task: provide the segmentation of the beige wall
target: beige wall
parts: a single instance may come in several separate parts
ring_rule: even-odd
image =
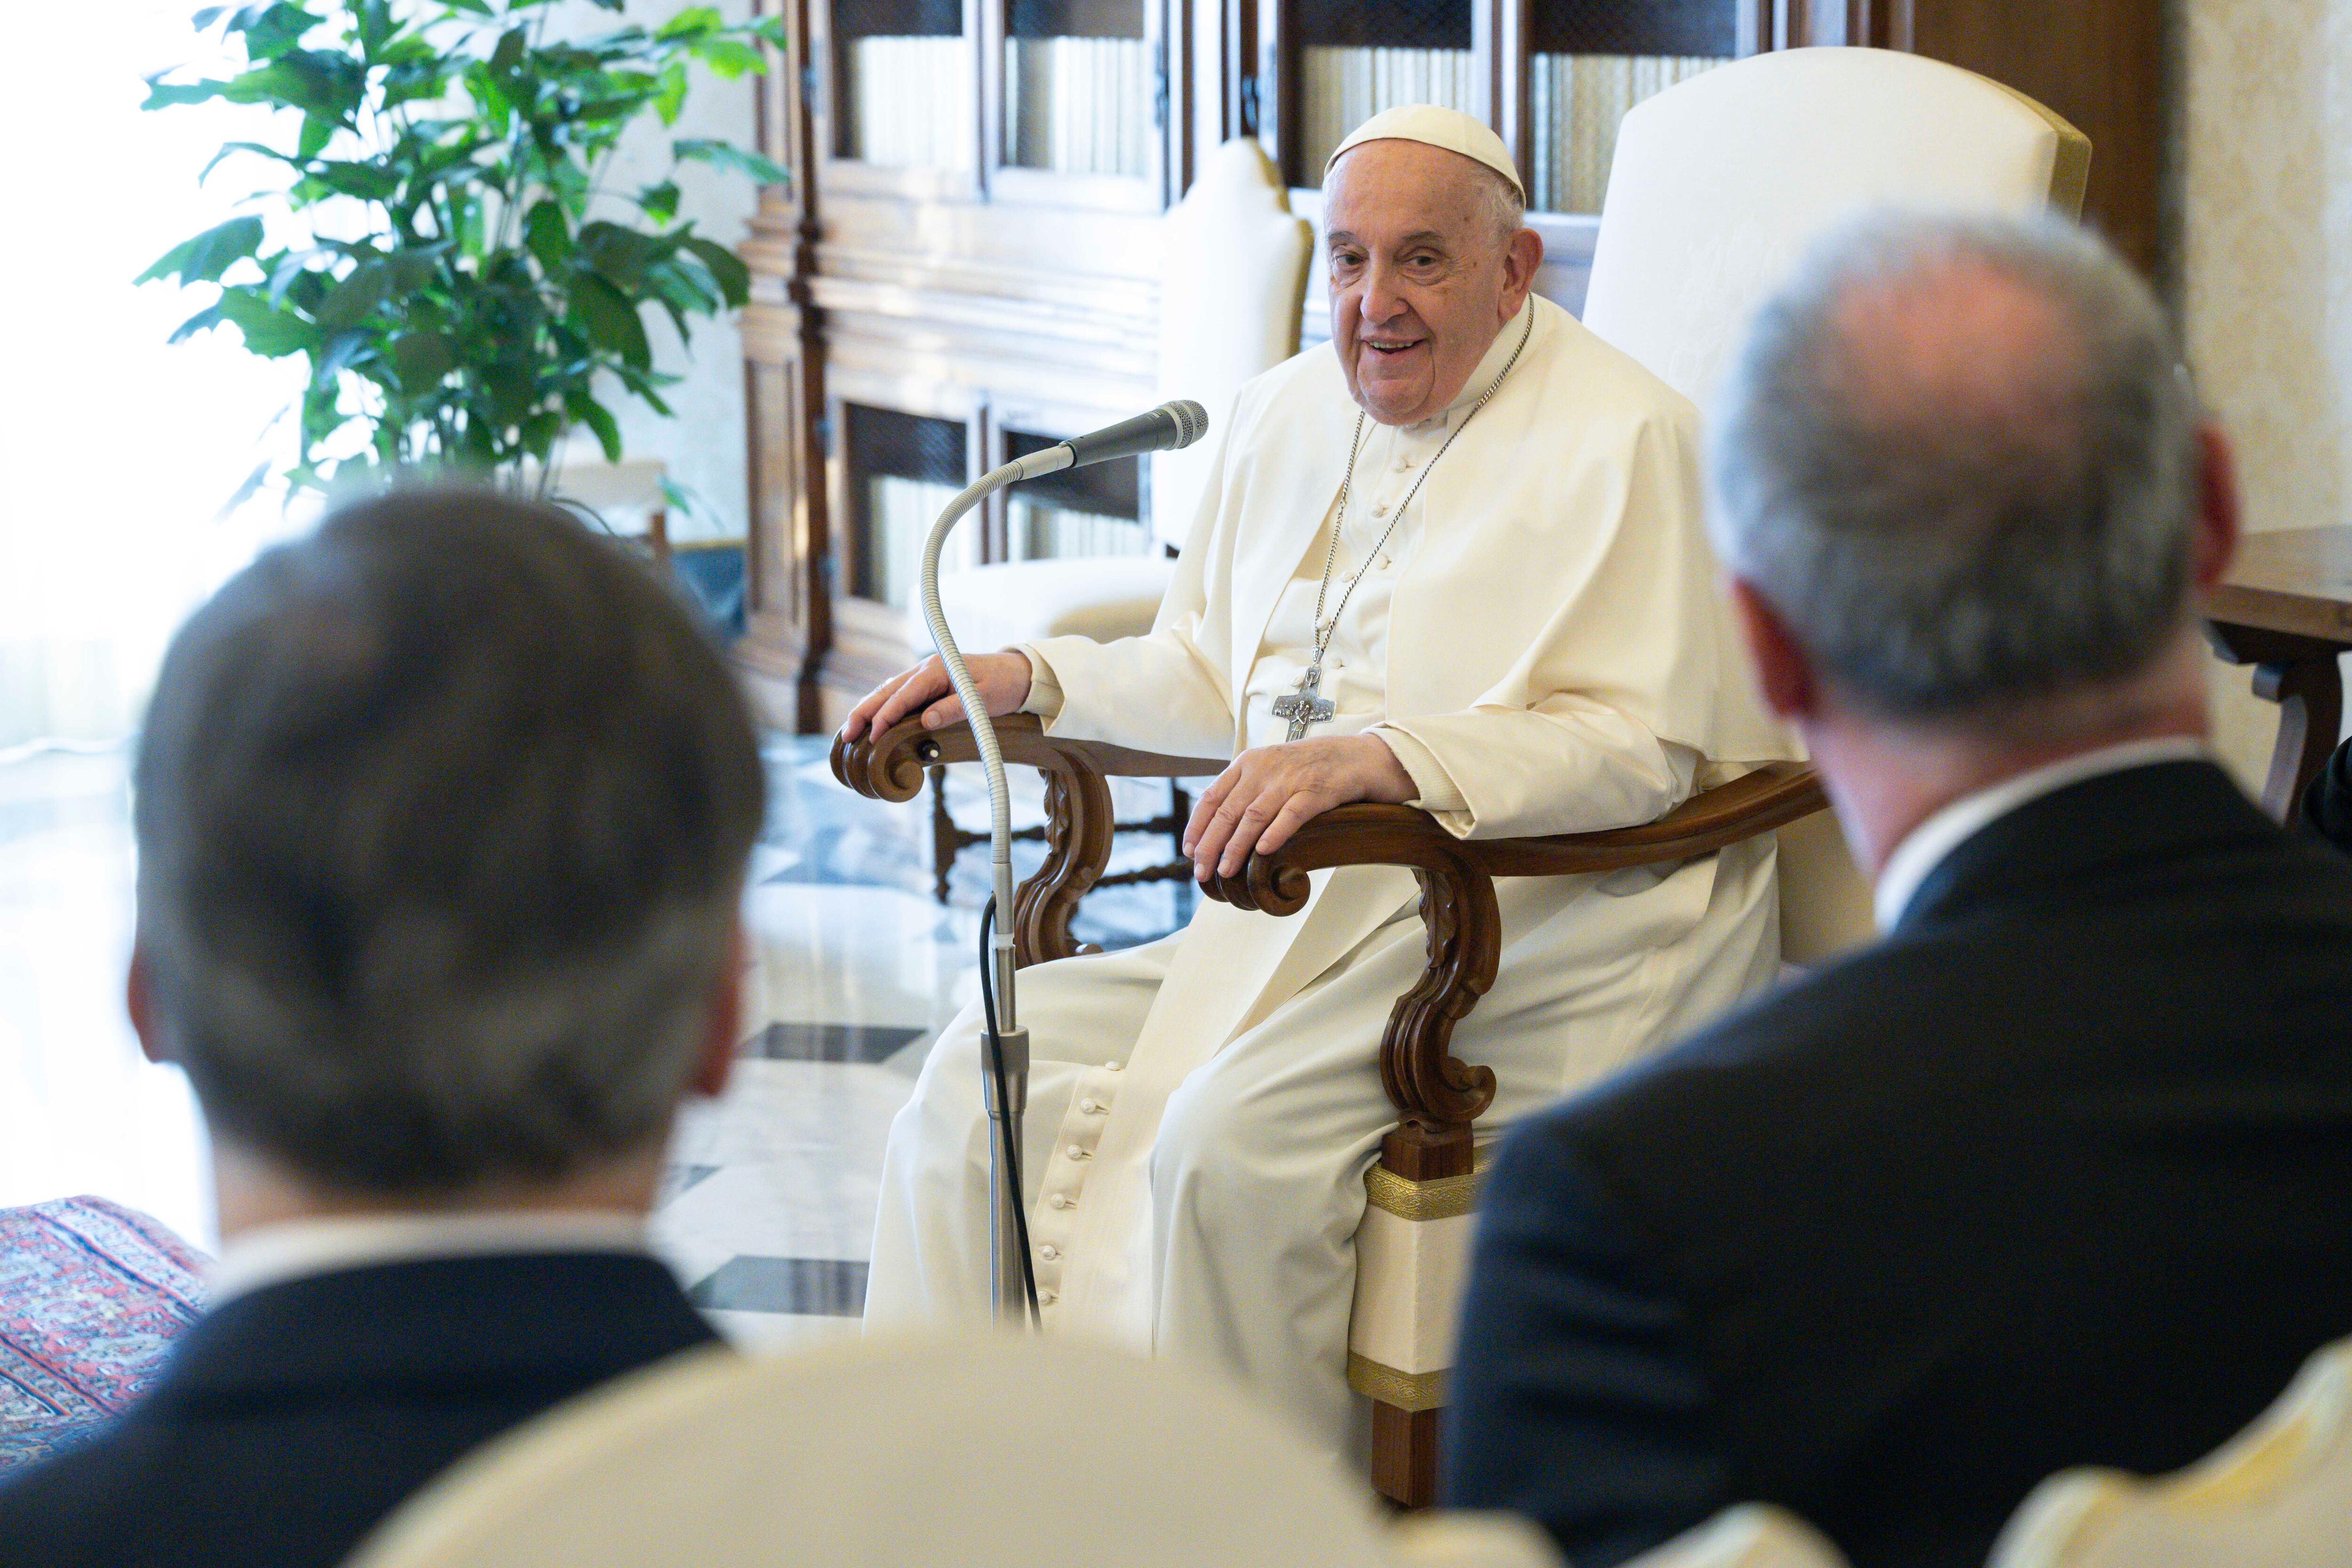
[[[2202,391],[2236,445],[2250,529],[2267,530],[2352,521],[2344,503],[2352,496],[2352,5],[2346,0],[2185,0],[2187,99],[2184,126],[2183,279],[2188,349]],[[2223,749],[2243,778],[2259,779],[2275,728],[2274,711],[2247,695],[2247,672],[2216,664],[2217,721]]]

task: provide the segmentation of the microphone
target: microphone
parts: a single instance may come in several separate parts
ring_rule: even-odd
[[[982,1099],[996,1132],[991,1140],[991,1295],[999,1322],[1018,1322],[1034,1317],[1036,1297],[1018,1167],[1030,1062],[1028,1033],[1018,1022],[1012,912],[1014,907],[1008,784],[995,728],[945,619],[937,584],[944,544],[956,524],[994,492],[1027,478],[1121,457],[1191,445],[1206,431],[1209,416],[1199,402],[1177,399],[1142,414],[1016,459],[984,475],[949,503],[927,535],[919,579],[923,615],[963,709],[987,776],[991,808],[992,917],[982,925],[989,953],[982,970],[988,1051]]]
[[[1149,412],[1058,444],[1019,460],[1023,478],[1157,451],[1179,449],[1194,444],[1207,430],[1209,420],[1203,405],[1190,400],[1172,400]]]

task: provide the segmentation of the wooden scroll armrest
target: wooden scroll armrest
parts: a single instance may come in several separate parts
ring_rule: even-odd
[[[1242,873],[1212,880],[1205,892],[1236,906],[1280,915],[1297,912],[1307,898],[1310,871],[1347,865],[1396,865],[1412,868],[1421,883],[1428,957],[1423,976],[1393,1009],[1381,1044],[1382,1081],[1402,1118],[1385,1146],[1383,1163],[1416,1180],[1467,1173],[1471,1168],[1471,1124],[1491,1102],[1496,1085],[1491,1069],[1471,1066],[1450,1055],[1451,1032],[1494,981],[1502,940],[1494,877],[1591,873],[1695,858],[1797,821],[1827,804],[1820,782],[1809,766],[1774,763],[1699,795],[1654,822],[1603,832],[1497,840],[1457,840],[1422,810],[1397,805],[1360,803],[1338,807],[1307,822],[1277,852],[1253,855]]]
[[[1101,874],[1110,854],[1113,818],[1108,777],[1185,778],[1222,773],[1225,760],[1158,755],[1100,743],[1047,737],[1035,715],[1014,714],[995,721],[1000,748],[1007,763],[1038,768],[1046,778],[1047,857],[1038,872],[1020,886],[1012,919],[1019,964],[1070,956],[1079,950],[1067,927],[1079,902]],[[902,803],[917,796],[929,767],[978,760],[977,746],[968,727],[959,724],[934,732],[924,729],[918,716],[851,742],[835,737],[830,762],[836,779],[856,793],[877,800]]]

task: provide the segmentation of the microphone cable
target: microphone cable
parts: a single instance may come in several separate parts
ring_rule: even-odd
[[[1020,1246],[1022,1277],[1032,1330],[1043,1330],[1026,1213],[1026,1199],[1009,1096],[1009,1087],[992,978],[992,958],[990,941],[997,904],[992,894],[984,906],[980,927],[980,967],[985,1037],[997,1104],[1005,1114],[991,1119],[995,1122],[1012,1198],[1015,1228]]]

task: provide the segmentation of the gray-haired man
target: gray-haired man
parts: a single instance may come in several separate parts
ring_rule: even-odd
[[[154,1390],[100,1437],[0,1489],[0,1564],[335,1564],[390,1508],[464,1451],[555,1402],[712,1336],[641,1239],[680,1099],[721,1086],[738,1035],[739,897],[764,789],[749,714],[721,659],[667,591],[617,549],[558,512],[456,491],[398,495],[348,509],[244,571],[182,629],[165,663],[139,747],[136,808],[140,904],[130,1006],[148,1053],[186,1068],[212,1134],[224,1254],[207,1312],[181,1341]]]
[[[1618,1561],[1743,1499],[1776,1501],[1814,1521],[1861,1568],[1974,1568],[2031,1487],[2067,1465],[2169,1470],[2221,1442],[2281,1391],[2304,1356],[2352,1324],[2352,868],[2284,834],[2248,803],[2208,757],[2194,604],[2224,567],[2237,524],[2225,445],[2198,417],[2164,318],[2144,287],[2095,240],[2063,227],[1917,218],[1882,220],[1836,239],[1762,312],[1714,429],[1717,540],[1769,702],[1803,732],[1858,861],[1874,873],[1884,942],[1749,1007],[1652,1063],[1525,1126],[1496,1168],[1460,1351],[1447,1490],[1456,1503],[1522,1509],[1546,1522],[1580,1567]]]

